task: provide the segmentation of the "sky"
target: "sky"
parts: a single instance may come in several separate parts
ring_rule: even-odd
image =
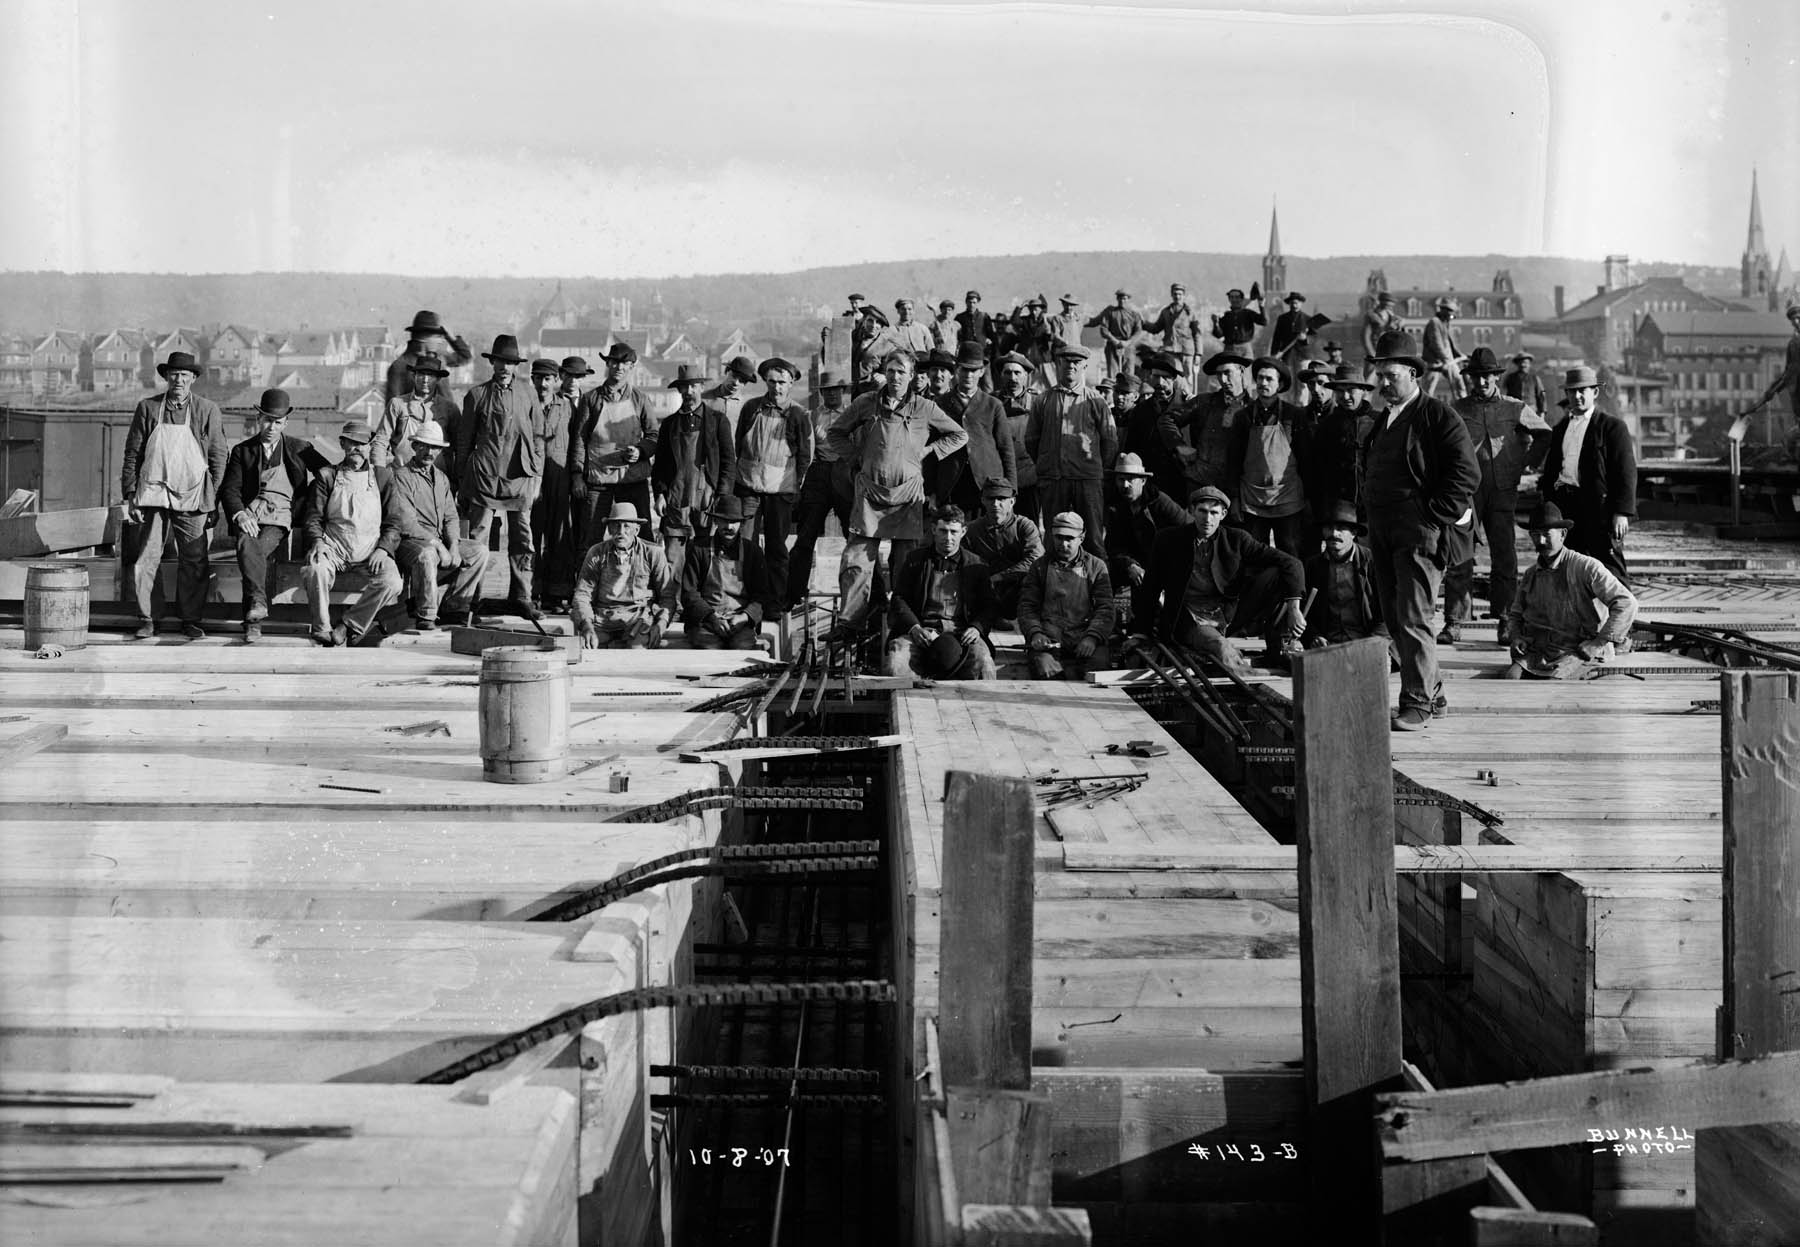
[[[617,277],[772,271],[879,260],[1076,250],[1263,251],[1275,203],[1287,255],[1532,253],[1735,265],[1744,246],[1751,169],[1757,167],[1770,246],[1800,256],[1800,3],[1784,0],[1286,0],[1249,12],[1224,0],[1123,4],[939,2],[935,0],[297,0],[0,0],[0,168],[0,270],[217,272],[368,271],[427,275]]]

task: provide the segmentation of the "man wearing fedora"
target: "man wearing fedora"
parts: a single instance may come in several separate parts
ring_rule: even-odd
[[[308,441],[284,433],[292,402],[284,389],[270,389],[263,392],[256,412],[258,433],[232,446],[219,492],[220,505],[234,539],[244,594],[244,638],[247,645],[260,641],[263,621],[268,617],[275,557],[300,519],[312,473],[328,463]]]
[[[735,425],[736,482],[734,491],[741,504],[742,539],[747,546],[760,538],[763,551],[758,577],[751,587],[766,613],[775,614],[786,605],[789,572],[788,541],[796,505],[814,453],[811,414],[788,397],[800,370],[785,359],[770,357],[757,367],[767,392],[744,403]]]
[[[1382,619],[1387,623],[1400,662],[1401,690],[1392,725],[1395,730],[1420,730],[1448,709],[1438,674],[1432,620],[1444,564],[1444,529],[1470,525],[1480,472],[1465,424],[1452,408],[1424,393],[1419,382],[1428,370],[1411,334],[1396,330],[1378,340],[1373,363],[1377,390],[1388,406],[1376,419],[1364,444],[1362,494]]]
[[[539,604],[561,611],[572,588],[575,557],[572,550],[573,502],[569,466],[576,409],[563,392],[564,375],[561,363],[540,358],[531,364],[531,380],[541,412],[542,481],[530,508],[535,569],[534,588]]]
[[[1423,356],[1430,374],[1441,379],[1451,399],[1463,397],[1465,388],[1459,364],[1464,355],[1457,341],[1453,321],[1459,310],[1457,301],[1449,297],[1440,297],[1435,301],[1433,317],[1425,323],[1423,338]]]
[[[502,519],[507,526],[508,553],[511,570],[510,603],[519,614],[533,622],[543,615],[533,600],[534,546],[530,510],[541,486],[543,470],[543,414],[532,387],[515,384],[515,370],[525,362],[514,335],[497,335],[491,351],[483,354],[493,368],[489,379],[468,391],[454,431],[458,494],[470,538],[486,547],[492,525]]]
[[[1016,619],[1022,581],[1031,566],[1044,555],[1045,547],[1037,522],[1016,512],[1016,488],[1010,481],[999,477],[987,479],[981,490],[981,513],[968,527],[961,545],[986,565],[999,621]]]
[[[437,382],[449,374],[437,355],[427,352],[416,355],[410,369],[410,390],[387,399],[381,418],[375,427],[375,438],[371,445],[373,466],[381,468],[408,456],[411,433],[426,421],[437,422],[442,429],[453,427],[458,414],[457,406],[437,390]]]
[[[1017,477],[1016,446],[1002,403],[980,385],[987,372],[986,354],[977,344],[961,346],[955,358],[952,387],[933,401],[968,434],[964,447],[936,461],[932,495],[938,505],[953,503],[970,516],[980,511],[982,483],[998,478],[1012,484]]]
[[[382,526],[378,547],[395,560],[406,586],[409,610],[420,632],[436,629],[440,612],[456,623],[472,623],[488,555],[486,545],[460,537],[459,519],[453,489],[437,461],[449,442],[438,424],[428,421],[416,427],[409,436],[407,459],[386,472],[382,487]]]
[[[1311,359],[1304,364],[1297,376],[1298,394],[1294,404],[1304,412],[1308,424],[1315,424],[1321,415],[1333,405],[1335,396],[1331,386],[1335,377],[1334,370],[1321,360]]]
[[[1213,379],[1214,388],[1192,400],[1174,416],[1181,440],[1175,452],[1182,465],[1182,486],[1168,490],[1172,497],[1183,497],[1200,485],[1212,485],[1231,495],[1237,494],[1236,465],[1230,454],[1235,430],[1245,419],[1245,412],[1250,400],[1250,372],[1253,361],[1249,355],[1226,349],[1208,358],[1202,368],[1203,374]]]
[[[1270,354],[1281,361],[1291,370],[1297,370],[1312,333],[1304,309],[1305,296],[1297,292],[1289,292],[1282,297],[1286,308],[1276,319],[1271,338]]]
[[[848,377],[837,369],[821,369],[816,387],[820,402],[811,414],[813,426],[813,457],[804,480],[794,516],[795,540],[789,555],[789,570],[786,600],[797,605],[806,601],[811,587],[815,547],[829,516],[836,516],[841,533],[847,534],[853,495],[851,464],[829,445],[829,433],[847,409]]]
[[[931,543],[897,560],[889,612],[888,675],[915,673],[933,679],[992,680],[996,669],[988,634],[997,617],[986,565],[962,545],[967,524],[959,508],[948,506],[936,513]]]
[[[1066,345],[1056,351],[1058,384],[1033,403],[1025,439],[1026,449],[1035,461],[1039,500],[1045,512],[1053,515],[1069,510],[1083,517],[1085,544],[1091,553],[1104,557],[1104,475],[1118,452],[1118,434],[1108,402],[1083,384],[1089,353],[1086,347]]]
[[[1261,633],[1272,662],[1296,652],[1304,626],[1300,603],[1305,585],[1300,561],[1253,538],[1244,529],[1224,527],[1231,499],[1219,488],[1203,485],[1189,494],[1188,523],[1160,530],[1153,541],[1146,577],[1133,594],[1134,626],[1171,644],[1185,647],[1237,671],[1249,666],[1229,637]]]
[[[639,356],[627,343],[615,342],[604,357],[606,372],[603,381],[584,396],[575,416],[575,428],[570,440],[568,465],[572,502],[581,532],[577,543],[582,549],[596,539],[605,518],[616,501],[630,501],[641,515],[650,515],[651,479],[658,440],[658,423],[644,394],[625,379]]]
[[[1292,382],[1286,366],[1274,356],[1256,358],[1250,371],[1256,392],[1234,425],[1228,458],[1229,478],[1236,480],[1238,509],[1250,534],[1294,557],[1302,558],[1309,520],[1304,483],[1310,470],[1311,424],[1305,413],[1281,397]]]
[[[916,363],[910,352],[896,350],[882,364],[883,388],[858,397],[829,433],[830,449],[853,464],[854,498],[840,571],[840,602],[843,636],[859,635],[867,622],[880,541],[891,541],[889,566],[898,567],[923,538],[925,493],[922,466],[927,456],[946,456],[966,445],[968,433],[931,400],[910,394]]]
[[[640,536],[641,518],[630,502],[616,502],[601,522],[601,538],[586,551],[570,607],[571,621],[585,648],[654,648],[659,647],[665,626],[673,614],[677,584],[663,551]]]
[[[1226,293],[1228,306],[1226,311],[1213,317],[1212,334],[1221,341],[1225,352],[1249,358],[1253,355],[1252,345],[1259,329],[1266,326],[1267,322],[1260,297],[1255,301],[1257,306],[1251,307],[1243,289],[1233,288]]]
[[[156,368],[168,385],[164,392],[140,400],[134,409],[123,450],[121,492],[134,533],[136,552],[130,568],[138,616],[137,639],[154,637],[159,601],[160,564],[166,544],[172,539],[177,552],[177,604],[184,635],[190,640],[203,638],[202,618],[208,581],[207,532],[229,456],[223,416],[216,404],[193,393],[201,368],[191,353],[174,352]]]
[[[391,554],[379,545],[384,525],[382,485],[369,459],[373,432],[366,422],[354,419],[343,425],[338,439],[342,458],[337,465],[321,468],[312,482],[304,523],[307,548],[302,578],[312,618],[311,639],[321,646],[378,644],[385,632],[377,625],[380,612],[402,592],[403,581]],[[341,623],[334,628],[330,621],[330,593],[340,572],[363,572],[368,578],[355,603],[344,608]]]
[[[1368,530],[1358,518],[1355,501],[1343,499],[1332,502],[1320,521],[1322,549],[1304,562],[1306,585],[1311,597],[1303,643],[1312,648],[1386,634],[1369,549],[1360,539]]]
[[[1170,287],[1168,301],[1155,318],[1143,326],[1145,333],[1161,335],[1160,352],[1179,369],[1178,375],[1192,393],[1198,387],[1197,367],[1203,353],[1203,335],[1199,321],[1189,300],[1185,285],[1174,282]]]
[[[1026,641],[1030,672],[1035,679],[1083,678],[1096,654],[1105,659],[1115,623],[1114,593],[1105,562],[1083,548],[1083,520],[1073,512],[1065,512],[1052,519],[1047,553],[1026,574],[1021,588],[1018,612],[1019,629]]]
[[[1540,494],[1556,504],[1572,524],[1567,537],[1568,548],[1596,558],[1621,582],[1630,584],[1622,546],[1636,511],[1637,466],[1631,435],[1623,419],[1597,408],[1600,380],[1592,367],[1578,366],[1566,371],[1563,387],[1569,414],[1550,432],[1540,477]]]
[[[390,398],[415,392],[410,373],[421,355],[434,354],[442,367],[447,363],[446,374],[435,379],[436,394],[446,401],[455,401],[447,379],[449,368],[463,367],[473,360],[471,348],[462,336],[450,334],[437,313],[427,310],[419,310],[408,328],[409,339],[405,351],[390,364],[385,381],[385,397]]]
[[[1127,452],[1120,454],[1113,469],[1114,489],[1108,500],[1106,515],[1106,544],[1109,574],[1117,600],[1116,606],[1121,626],[1131,625],[1130,598],[1145,581],[1153,540],[1161,530],[1186,524],[1189,515],[1171,495],[1163,491],[1139,455]]]
[[[1375,419],[1366,400],[1374,388],[1357,367],[1346,364],[1336,367],[1327,385],[1333,401],[1317,414],[1313,422],[1308,461],[1307,498],[1314,517],[1321,522],[1340,502],[1349,502],[1354,510],[1360,496],[1361,446]]]
[[[1535,358],[1529,351],[1521,351],[1510,358],[1514,368],[1504,376],[1503,387],[1506,396],[1521,401],[1533,409],[1541,419],[1545,414],[1546,394],[1542,382],[1535,372]]]
[[[741,537],[744,514],[741,498],[727,493],[713,499],[710,530],[688,544],[679,590],[684,633],[692,649],[754,650],[758,648],[759,629],[766,612],[757,587],[764,582],[761,556],[754,543]]]
[[[670,576],[679,584],[688,541],[709,527],[712,502],[719,494],[731,492],[737,478],[733,431],[721,410],[701,400],[702,387],[710,380],[702,368],[681,364],[668,387],[679,394],[679,407],[658,426],[650,479],[662,516],[662,537]]]
[[[1131,292],[1121,287],[1115,293],[1115,303],[1103,309],[1086,323],[1085,327],[1099,329],[1104,343],[1104,377],[1111,378],[1122,372],[1132,371],[1136,363],[1130,346],[1145,325],[1140,314],[1129,306]],[[1061,351],[1060,347],[1055,359],[1060,359]]]
[[[1373,374],[1378,341],[1386,334],[1402,330],[1404,326],[1403,319],[1395,307],[1395,296],[1383,289],[1377,293],[1372,304],[1364,314],[1361,327],[1361,342],[1364,354],[1362,373],[1365,379]]]
[[[1035,459],[1026,446],[1026,433],[1029,426],[1032,407],[1042,391],[1033,387],[1034,371],[1028,359],[1015,353],[1008,353],[996,361],[996,399],[1000,403],[1006,426],[1013,440],[1018,512],[1037,523],[1042,514],[1038,493]]]
[[[1531,461],[1538,441],[1548,437],[1548,426],[1523,402],[1500,394],[1500,378],[1505,369],[1491,349],[1481,345],[1463,362],[1470,393],[1453,404],[1467,429],[1482,474],[1476,493],[1474,522],[1467,530],[1454,526],[1446,530],[1445,626],[1438,643],[1459,643],[1461,624],[1473,618],[1472,586],[1476,544],[1483,535],[1489,548],[1489,614],[1499,620],[1499,644],[1507,645],[1507,617],[1518,580],[1515,519],[1519,481]]]
[[[1562,679],[1580,678],[1595,663],[1605,662],[1627,638],[1638,606],[1632,593],[1600,561],[1566,547],[1570,524],[1553,501],[1541,504],[1524,523],[1538,556],[1520,580],[1519,590],[1508,612],[1511,663],[1502,676],[1511,679],[1531,677]]]

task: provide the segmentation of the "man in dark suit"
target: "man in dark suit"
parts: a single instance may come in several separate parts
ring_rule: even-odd
[[[1447,709],[1438,675],[1432,620],[1444,567],[1444,529],[1471,524],[1480,471],[1464,420],[1449,406],[1424,394],[1419,385],[1428,368],[1409,332],[1395,331],[1381,335],[1372,362],[1378,391],[1387,404],[1364,442],[1362,488],[1381,614],[1387,622],[1401,666],[1400,703],[1391,723],[1394,730],[1419,730]]]
[[[1311,332],[1303,307],[1305,295],[1291,291],[1283,298],[1288,309],[1277,317],[1272,334],[1270,354],[1284,363],[1290,371],[1297,371]]]
[[[1573,522],[1566,547],[1597,559],[1621,582],[1629,584],[1622,545],[1635,512],[1637,473],[1635,454],[1628,428],[1620,418],[1597,408],[1599,380],[1594,368],[1581,366],[1567,370],[1563,387],[1569,404],[1567,417],[1551,430],[1549,447],[1540,476],[1540,492]]]
[[[284,434],[291,403],[285,390],[271,389],[264,392],[257,408],[258,434],[231,447],[218,498],[234,539],[244,594],[244,643],[258,643],[269,611],[271,573],[276,555],[297,523],[307,500],[310,474],[328,463],[306,440]]]
[[[1223,527],[1231,499],[1215,486],[1200,486],[1189,497],[1189,523],[1159,531],[1151,544],[1149,571],[1133,595],[1133,618],[1160,639],[1192,650],[1239,671],[1248,664],[1227,637],[1262,632],[1271,658],[1297,653],[1304,623],[1300,605],[1305,585],[1300,560],[1255,540],[1245,530]]]
[[[951,504],[936,512],[931,545],[912,551],[898,567],[889,613],[890,634],[887,663],[889,675],[918,674],[936,679],[992,680],[996,669],[988,636],[997,616],[987,565],[962,546],[967,524],[960,509]]]

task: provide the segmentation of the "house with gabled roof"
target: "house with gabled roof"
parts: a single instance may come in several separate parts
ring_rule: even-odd
[[[398,354],[398,344],[390,327],[383,325],[352,326],[347,332],[350,348],[357,359],[378,364],[390,363]]]
[[[31,387],[34,393],[48,395],[78,391],[82,357],[87,344],[81,335],[71,331],[55,330],[33,345],[31,360]]]
[[[265,372],[261,335],[239,324],[226,324],[209,342],[205,365],[207,380],[218,385],[246,385],[260,383]]]
[[[16,335],[0,335],[0,390],[30,391],[32,376],[31,363],[34,343],[30,339]]]
[[[671,340],[661,347],[657,354],[658,359],[693,365],[706,363],[706,352],[695,343],[686,333],[678,332]]]
[[[140,330],[116,329],[93,337],[89,346],[88,364],[85,370],[84,388],[103,393],[140,390],[154,385],[156,376],[153,367],[146,368],[146,357],[149,353],[149,336]]]
[[[166,332],[159,336],[153,335],[150,385],[156,384],[155,364],[164,363],[173,352],[186,352],[198,359],[203,355],[204,339],[198,329],[183,327]]]
[[[1607,280],[1591,297],[1565,310],[1559,305],[1554,327],[1581,348],[1589,364],[1620,369],[1634,348],[1638,329],[1645,316],[1744,310],[1739,304],[1692,289],[1679,275],[1654,277],[1632,284],[1626,256],[1607,257]]]

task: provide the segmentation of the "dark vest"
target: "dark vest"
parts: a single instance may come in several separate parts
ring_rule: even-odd
[[[1365,465],[1364,492],[1365,503],[1372,510],[1388,507],[1417,496],[1418,490],[1408,458],[1409,430],[1417,417],[1419,400],[1415,400],[1399,420],[1388,422],[1385,416],[1376,416],[1385,425],[1375,431],[1368,447]]]

